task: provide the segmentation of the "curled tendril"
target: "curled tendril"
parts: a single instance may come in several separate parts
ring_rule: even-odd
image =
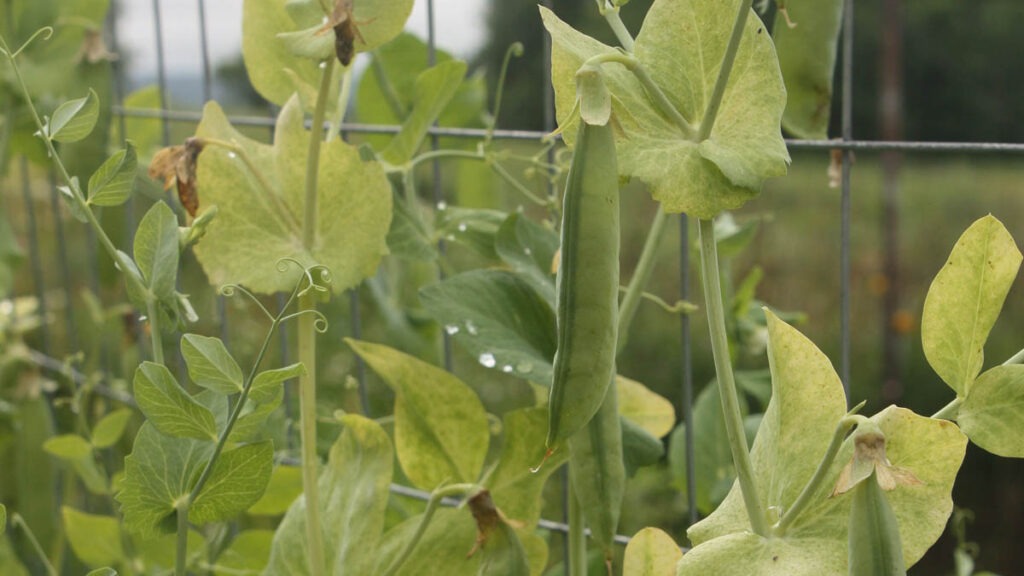
[[[307,283],[305,287],[298,291],[299,298],[307,295],[311,290],[324,294],[329,292],[327,286],[331,284],[332,280],[331,274],[327,268],[321,265],[315,265],[308,268],[303,271]]]
[[[51,27],[48,26],[41,28],[34,33],[15,51],[7,56],[11,59],[16,58],[23,51],[38,37],[43,36],[43,40],[49,40],[52,36],[55,30]]]
[[[232,297],[239,292],[248,297],[271,321],[274,321],[274,316],[267,310],[256,296],[247,289],[242,286],[235,284],[226,284],[219,288],[218,293],[226,297]]]
[[[297,260],[293,258],[289,257],[285,257],[278,260],[275,266],[279,273],[287,273],[292,264],[299,269],[304,270],[303,265]]]
[[[283,323],[303,315],[311,314],[315,317],[314,324],[314,328],[318,334],[325,334],[329,328],[329,323],[325,315],[318,310],[310,309],[305,309],[283,316],[278,322]]]

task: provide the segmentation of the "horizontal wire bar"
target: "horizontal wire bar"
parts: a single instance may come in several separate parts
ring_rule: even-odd
[[[976,142],[881,141],[873,140],[802,140],[786,139],[786,145],[793,149],[822,150],[939,152],[1006,153],[1024,153],[1024,143]],[[201,113],[193,111],[162,111],[147,109],[127,108],[115,105],[112,112],[128,117],[163,119],[176,122],[198,122],[202,117]],[[397,134],[402,127],[396,125],[379,125],[360,123],[342,123],[339,129],[344,132],[376,134]],[[486,129],[431,127],[427,133],[442,136],[470,138],[483,138],[487,133]],[[508,130],[496,129],[493,133],[494,138],[518,140],[538,140],[548,135],[548,132],[529,130]],[[270,116],[229,116],[229,120],[235,125],[268,127],[274,125],[275,120]]]

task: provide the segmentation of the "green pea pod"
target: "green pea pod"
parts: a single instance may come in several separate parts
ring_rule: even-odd
[[[870,477],[856,485],[853,489],[849,528],[849,576],[906,576],[906,571],[902,551],[902,545],[897,520],[884,492],[878,481],[877,472],[872,472]]]
[[[600,126],[588,124],[581,119],[564,195],[561,237],[561,260],[556,281],[557,349],[554,360],[554,375],[549,397],[549,427],[546,443],[549,453],[585,426],[597,411],[613,378],[617,331],[619,271],[619,190],[612,122]]]
[[[781,12],[775,18],[773,36],[788,97],[782,123],[785,131],[798,138],[826,139],[831,109],[833,77],[842,18],[843,0],[779,0],[778,5]]]
[[[594,540],[600,544],[607,562],[610,563],[613,552],[613,539],[618,525],[626,478],[623,454],[622,432],[617,400],[617,386],[609,385],[603,402],[595,415],[585,427],[569,439],[570,457],[569,461],[571,482]]]

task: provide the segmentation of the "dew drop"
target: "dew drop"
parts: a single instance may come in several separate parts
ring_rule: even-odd
[[[459,326],[453,324],[449,324],[444,327],[445,332],[449,335],[455,335],[460,331]]]
[[[508,373],[512,373],[514,368],[510,365],[507,364],[502,366],[502,372]]]
[[[525,247],[523,253],[528,256],[532,254],[532,250],[528,247]]]
[[[454,242],[456,239],[454,235],[452,234],[448,234],[445,238],[447,241]]]
[[[496,360],[492,353],[484,353],[479,356],[478,360],[480,364],[488,368],[493,368],[496,364]]]
[[[227,156],[229,157],[227,158],[233,159],[237,158],[237,154],[234,152],[228,152]]]
[[[138,319],[139,322],[146,322],[148,319],[148,317],[144,315],[140,315]]]
[[[467,229],[467,225],[464,223],[460,223],[458,226],[458,230],[461,232],[465,232]]]
[[[326,67],[326,62],[322,62],[319,64],[319,68],[321,69],[325,69]]]
[[[474,336],[478,334],[478,330],[476,326],[472,320],[466,320],[466,329],[469,334]]]
[[[525,374],[532,372],[533,368],[533,364],[527,361],[522,361],[517,364],[515,368],[517,372]]]
[[[436,209],[439,211],[443,211],[447,209],[448,207],[447,203],[444,201],[439,201],[436,205]]]

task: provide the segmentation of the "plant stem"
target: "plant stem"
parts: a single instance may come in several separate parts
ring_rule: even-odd
[[[622,21],[619,15],[619,7],[605,7],[601,12],[609,26],[624,49],[628,52],[632,53],[634,49],[634,39]]]
[[[703,117],[697,136],[697,143],[706,140],[710,135],[718,114],[743,33],[752,5],[752,0],[741,0],[740,5],[721,65],[718,77]]]
[[[387,74],[382,62],[378,51],[374,51],[371,61],[371,68],[385,101],[388,105],[396,119],[398,124],[403,122],[408,114],[408,111],[402,102],[393,84]]]
[[[336,104],[336,110],[329,120],[326,137],[326,141],[330,142],[335,138],[340,136],[341,125],[344,119],[348,106],[353,86],[352,78],[353,74],[353,69],[351,66],[343,69],[342,84]]]
[[[13,513],[10,517],[11,525],[18,527],[23,530],[33,549],[43,564],[49,576],[58,576],[58,572],[49,560],[31,529],[24,520],[19,513]]]
[[[335,58],[329,58],[323,70],[322,77],[311,125],[310,143],[308,148],[303,226],[303,243],[306,250],[311,250],[316,244],[318,197],[318,177],[320,148],[324,138],[324,122],[326,114],[326,108],[335,62]]]
[[[569,499],[568,521],[569,531],[567,540],[569,564],[566,574],[570,576],[587,576],[587,548],[584,510],[580,505],[575,490],[570,482],[570,488],[567,495]]]
[[[414,533],[398,556],[387,569],[383,576],[392,576],[400,569],[413,553],[424,535],[441,501],[445,498],[466,494],[478,488],[478,486],[471,484],[453,484],[435,489],[432,493],[419,524]]]
[[[761,503],[747,446],[729,352],[721,287],[717,251],[712,220],[699,219],[700,250],[703,285],[713,354],[724,418],[731,452],[752,530],[758,535],[765,536],[769,535],[765,511]]]
[[[619,305],[617,353],[625,347],[628,338],[628,331],[637,309],[644,289],[654,268],[655,256],[662,239],[668,217],[660,202],[651,224],[641,254],[627,288],[626,293]]]
[[[936,419],[940,419],[955,420],[960,406],[964,400],[960,397],[956,397],[952,401],[932,415],[931,418]]]
[[[660,87],[655,83],[641,63],[632,54],[622,53],[605,53],[590,58],[584,62],[584,66],[589,65],[600,65],[606,63],[617,63],[623,65],[640,81],[658,109],[679,129],[685,139],[692,140],[697,137],[697,132],[670,101]]]
[[[189,503],[188,499],[179,502],[176,506],[177,522],[176,552],[175,557],[175,576],[186,576],[187,572],[187,544]]]
[[[1002,363],[1003,366],[1024,363],[1024,349],[1022,349]]]
[[[162,342],[162,336],[159,321],[159,315],[158,303],[155,297],[147,292],[147,317],[150,328],[150,334],[152,349],[153,361],[159,364],[164,364],[164,354]]]
[[[773,528],[774,535],[781,537],[806,508],[812,498],[817,492],[830,469],[848,433],[863,417],[855,414],[866,404],[865,400],[855,407],[842,418],[836,428],[834,434],[826,452],[813,475],[797,498],[780,520]]]

